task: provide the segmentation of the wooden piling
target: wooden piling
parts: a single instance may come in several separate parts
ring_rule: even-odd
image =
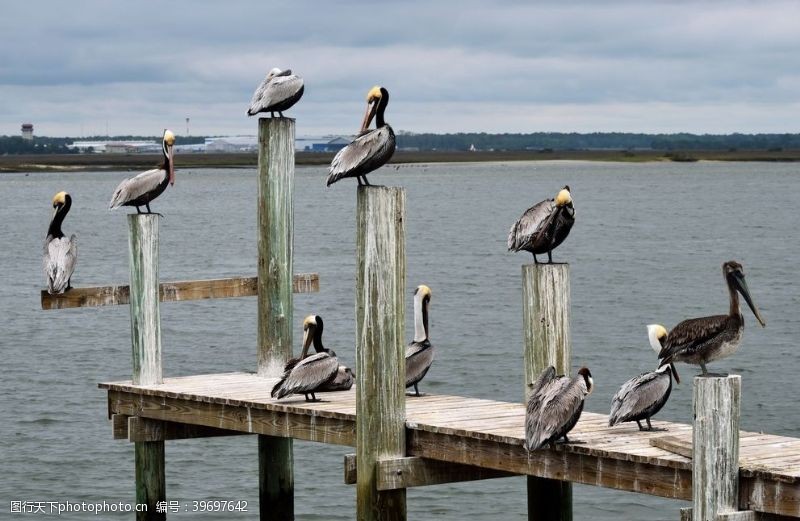
[[[379,460],[385,458],[397,458],[405,456],[405,385],[404,299],[406,271],[404,218],[405,212],[405,190],[395,187],[359,186],[357,196],[357,238],[356,242],[357,262],[356,291],[356,353],[358,381],[356,389],[357,491],[357,520],[362,521],[406,520],[406,489],[379,491],[376,467]]]
[[[571,355],[569,264],[533,264],[522,266],[523,296],[524,368],[524,398],[527,403],[530,385],[547,366],[554,366],[558,374],[570,374]],[[529,476],[527,480],[528,504],[528,519],[539,521],[570,521],[572,517],[572,486],[570,482]]]
[[[158,267],[159,247],[158,230],[159,216],[155,214],[128,214],[130,265],[130,309],[133,369],[132,374],[133,383],[139,385],[157,385],[162,383],[161,341]],[[136,514],[137,521],[164,520],[167,514],[157,512],[157,503],[166,501],[164,441],[159,441],[135,442],[135,466],[136,504],[147,504],[147,510]]]
[[[259,123],[258,198],[258,347],[257,368],[259,376],[272,377],[280,375],[285,364],[292,356],[293,300],[292,286],[293,278],[293,213],[295,121],[290,118],[260,118]],[[260,519],[284,521],[294,519],[293,439],[258,435]]]
[[[693,406],[694,412],[692,474],[693,507],[692,512],[694,521],[716,521],[719,515],[737,511],[739,500],[739,431],[741,380],[739,375],[722,376],[694,377]]]

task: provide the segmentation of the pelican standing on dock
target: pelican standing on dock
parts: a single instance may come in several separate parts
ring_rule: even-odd
[[[175,140],[174,134],[165,128],[162,141],[163,162],[160,167],[143,172],[132,178],[127,179],[118,185],[113,195],[109,206],[111,210],[124,206],[135,206],[138,213],[142,213],[139,206],[145,206],[148,214],[152,212],[148,204],[163,193],[168,184],[173,185],[175,181],[173,154],[173,148]]]
[[[345,177],[356,177],[359,185],[369,185],[366,175],[384,165],[393,155],[396,145],[395,135],[392,128],[384,119],[384,113],[389,101],[389,92],[384,88],[376,85],[367,93],[367,107],[358,137],[338,152],[332,161],[327,180],[327,187]],[[368,129],[374,117],[376,121],[376,128],[372,130]]]
[[[735,261],[728,261],[721,266],[729,293],[729,314],[719,315],[685,320],[670,331],[659,355],[661,366],[677,362],[700,365],[703,376],[708,374],[706,364],[729,356],[737,351],[740,345],[744,326],[744,319],[739,308],[739,294],[740,292],[761,326],[765,328],[765,322],[751,297],[745,278],[742,265]]]
[[[409,344],[405,351],[406,381],[406,388],[413,386],[416,396],[420,396],[418,384],[425,376],[433,363],[435,355],[434,349],[429,340],[429,334],[428,317],[431,294],[430,288],[425,285],[419,285],[415,291],[414,298],[414,314],[415,332],[414,341]]]
[[[577,423],[582,412],[585,398],[593,391],[593,380],[588,368],[582,367],[574,377],[556,376],[555,368],[551,366],[544,370],[531,387],[531,393],[527,405],[525,423],[525,448],[529,451],[537,450],[548,444],[554,447],[558,439],[563,438],[565,443],[570,443],[567,435]]]
[[[575,221],[575,211],[569,186],[564,186],[554,199],[549,199],[542,201],[525,211],[510,229],[507,241],[508,251],[528,251],[533,254],[534,262],[539,264],[536,255],[547,253],[548,257],[548,263],[552,263],[552,250],[562,243],[568,235]]]
[[[77,239],[75,234],[67,238],[62,231],[61,226],[65,217],[71,208],[72,198],[67,192],[62,191],[53,196],[52,203],[54,211],[44,243],[43,260],[43,268],[47,283],[47,289],[49,294],[59,294],[63,293],[71,288],[71,277],[74,271],[77,258]]]
[[[289,109],[302,97],[304,90],[304,82],[299,76],[292,74],[291,68],[283,71],[278,68],[272,68],[254,93],[247,114],[252,116],[260,112],[270,112],[271,117],[275,117],[273,113],[278,112],[279,116],[283,118],[282,112]]]
[[[672,390],[672,377],[679,384],[680,380],[673,364],[667,364],[654,371],[643,373],[625,382],[612,399],[611,409],[609,419],[609,427],[625,422],[636,421],[640,431],[649,431],[654,430],[649,419],[659,412],[666,403]],[[668,335],[666,330],[662,325],[652,324],[647,327],[651,347],[659,354]],[[647,428],[642,428],[641,420],[646,420]]]
[[[271,392],[271,397],[279,399],[292,394],[304,394],[306,401],[318,401],[315,394],[322,387],[333,382],[337,375],[339,364],[335,352],[324,347],[322,343],[323,322],[320,316],[310,315],[304,320],[303,331],[303,346],[301,356],[290,360],[284,369],[284,373],[280,381],[276,383]],[[312,342],[317,353],[308,357],[308,350]]]

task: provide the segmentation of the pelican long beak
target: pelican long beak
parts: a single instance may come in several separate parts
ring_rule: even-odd
[[[169,181],[170,185],[174,185],[175,180],[174,161],[174,156],[173,145],[168,145],[167,148],[168,152],[169,168]]]
[[[377,112],[378,100],[374,100],[369,102],[363,118],[359,134],[362,134],[367,131],[371,123]]]
[[[309,347],[313,340],[314,331],[313,327],[308,327],[304,329],[303,336],[303,346],[302,350],[301,359],[305,358],[307,354]]]
[[[670,363],[670,367],[673,377],[674,377],[677,384],[680,384],[680,378],[676,370],[674,363]]]
[[[735,273],[733,278],[737,286],[738,291],[741,293],[754,315],[763,328],[766,324],[759,311],[752,299],[745,278],[743,274]]]

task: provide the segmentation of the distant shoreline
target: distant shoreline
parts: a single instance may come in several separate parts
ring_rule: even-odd
[[[494,151],[397,151],[391,161],[392,164],[417,163],[494,162],[521,161],[571,160],[617,162],[644,162],[667,161],[683,162],[706,161],[800,162],[800,149],[782,150],[693,150],[683,151],[637,150],[630,151],[618,150]],[[140,154],[54,154],[50,155],[14,155],[0,156],[0,173],[27,172],[117,171],[141,171],[152,167],[160,161],[159,155]],[[253,168],[257,166],[257,155],[253,153],[188,153],[176,155],[176,168]],[[296,165],[329,165],[334,153],[296,152]]]

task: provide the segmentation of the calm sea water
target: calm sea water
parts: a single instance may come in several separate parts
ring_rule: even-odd
[[[800,183],[797,164],[633,164],[548,162],[527,164],[413,165],[387,168],[371,176],[372,182],[407,187],[408,317],[412,317],[411,289],[422,282],[432,287],[431,336],[439,356],[421,387],[426,391],[517,401],[522,397],[520,267],[530,256],[505,253],[507,229],[523,210],[569,183],[573,192],[578,222],[554,259],[572,263],[573,364],[590,366],[597,388],[586,404],[589,411],[607,412],[611,396],[624,380],[655,365],[644,326],[655,321],[670,327],[685,318],[727,311],[727,295],[720,269],[721,262],[734,258],[744,265],[751,291],[769,326],[761,330],[747,311],[742,351],[711,367],[743,375],[742,428],[800,437],[800,422],[794,388],[800,367],[796,338],[799,322],[797,211]],[[5,517],[11,500],[134,502],[132,444],[112,440],[106,413],[106,396],[96,383],[130,378],[129,312],[127,306],[46,312],[39,309],[41,246],[51,213],[50,200],[58,190],[69,190],[75,201],[63,228],[79,235],[79,261],[73,281],[76,286],[127,282],[127,225],[123,213],[105,210],[112,191],[126,173],[113,173],[15,174],[1,175],[0,240],[2,344],[0,509]],[[256,273],[255,170],[180,170],[176,182],[153,206],[166,215],[161,224],[161,275],[163,280],[221,277]],[[294,296],[298,342],[302,317],[313,312],[325,318],[326,343],[351,365],[354,361],[354,243],[355,183],[343,182],[325,189],[323,168],[298,168],[296,186],[295,270],[320,273],[321,292]],[[255,369],[256,301],[251,298],[166,304],[161,307],[165,376]],[[179,514],[176,519],[257,519],[257,451],[255,437],[171,442],[167,447],[167,483],[169,499],[245,499],[251,505],[247,515]],[[408,490],[410,519],[525,520],[525,479],[509,479]],[[354,519],[354,488],[342,484],[342,459],[348,448],[295,441],[296,508],[299,519]],[[676,519],[683,503],[577,485],[574,494],[576,519]],[[660,418],[688,422],[691,418],[691,385],[677,387]],[[688,381],[695,368],[678,366]],[[83,519],[91,516],[72,514],[60,519]]]

